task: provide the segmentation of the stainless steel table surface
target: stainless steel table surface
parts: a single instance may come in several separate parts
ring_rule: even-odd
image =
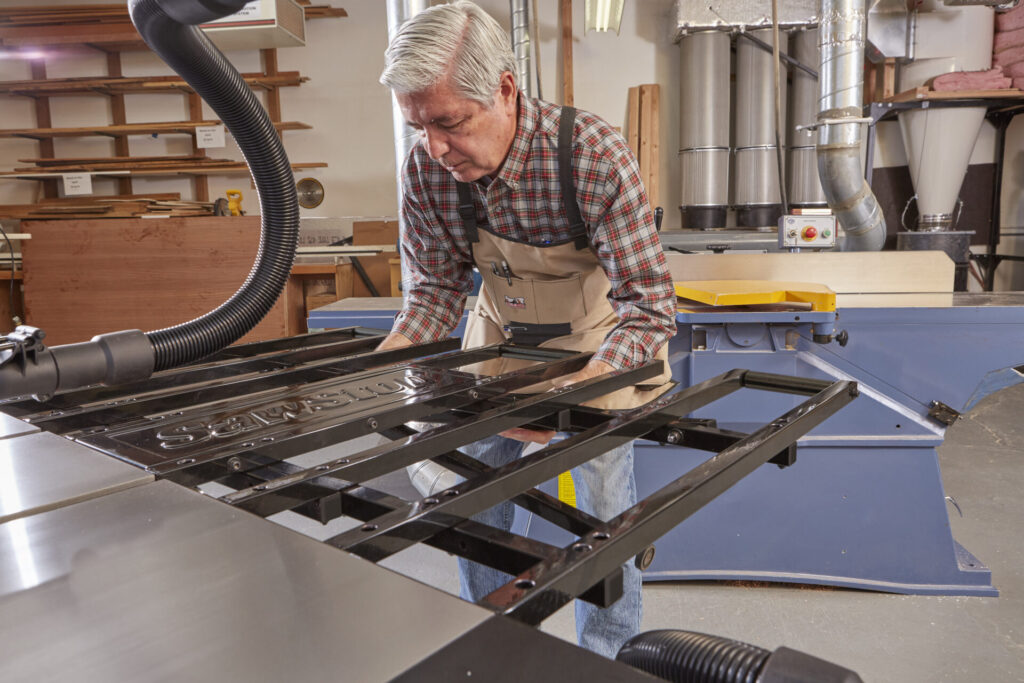
[[[104,495],[152,481],[154,477],[145,471],[54,434],[39,432],[0,440],[0,523]]]
[[[39,432],[39,428],[25,421],[15,418],[0,412],[0,439],[6,439],[32,433]]]
[[[22,681],[372,681],[389,680],[493,615],[484,609],[169,482],[157,482],[0,525],[0,681]]]

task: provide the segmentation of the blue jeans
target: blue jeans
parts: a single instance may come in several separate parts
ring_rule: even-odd
[[[628,443],[571,470],[580,509],[603,520],[608,520],[636,503],[636,489],[633,470],[633,444]],[[641,575],[632,561],[623,565],[624,579],[624,595],[614,604],[604,610],[586,601],[576,600],[575,611],[578,641],[581,647],[613,659],[624,642],[639,632],[641,616]],[[459,558],[461,596],[474,603],[513,578],[500,571]],[[521,456],[526,444],[499,436],[494,436],[459,449],[492,467],[498,467],[512,462]],[[508,531],[512,526],[515,506],[507,501],[473,517],[476,521]]]

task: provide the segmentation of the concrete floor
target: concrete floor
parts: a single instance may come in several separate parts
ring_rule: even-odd
[[[644,630],[671,628],[692,630],[734,638],[769,649],[785,645],[857,670],[866,683],[920,683],[979,681],[990,683],[1024,682],[1024,480],[1024,384],[992,394],[950,428],[939,454],[946,493],[957,501],[963,516],[949,506],[954,537],[990,567],[999,598],[907,596],[822,587],[704,582],[660,582],[644,585]],[[428,548],[416,547],[393,557],[381,564],[453,593],[458,589],[455,558]],[[546,620],[543,629],[559,637],[576,642],[571,605]],[[400,474],[381,486],[397,494],[414,492]],[[304,532],[323,538],[338,532],[344,522],[339,520],[325,527],[305,528]],[[278,519],[289,525],[307,526],[299,517],[286,512]]]

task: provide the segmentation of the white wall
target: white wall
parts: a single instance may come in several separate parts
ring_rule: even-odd
[[[312,124],[313,130],[284,133],[285,144],[292,161],[326,161],[330,167],[299,173],[319,178],[327,192],[322,205],[303,214],[313,216],[362,215],[395,215],[396,208],[390,94],[377,82],[387,41],[385,4],[380,0],[332,0],[348,12],[348,18],[307,21],[307,47],[278,50],[279,69],[299,71],[311,80],[297,88],[282,88],[282,118]],[[583,1],[575,1],[574,69],[576,106],[593,111],[615,126],[625,126],[628,88],[643,83],[661,83],[661,174],[667,225],[678,224],[679,172],[676,165],[678,97],[677,47],[672,43],[671,0],[650,0],[627,3],[620,35],[591,33],[583,37]],[[545,0],[540,5],[541,81],[546,99],[560,101],[557,2]],[[128,122],[187,120],[186,99],[179,94],[126,96]],[[54,125],[99,125],[111,120],[107,97],[51,98]],[[47,60],[51,76],[106,76],[106,61],[102,54],[84,51]],[[131,137],[132,155],[181,154],[189,152],[189,139],[183,136]],[[57,140],[57,156],[101,156],[113,154],[113,143],[100,137]],[[0,98],[0,119],[4,128],[35,126],[31,102],[22,98]],[[162,75],[172,73],[152,54],[127,52],[122,55],[124,75]],[[39,156],[35,141],[0,139],[0,168],[14,168],[17,159]],[[39,184],[28,181],[1,180],[1,203],[28,203],[35,199]],[[191,183],[184,179],[136,179],[136,193],[178,191],[190,199]],[[224,190],[241,185],[244,193],[249,186],[247,178],[211,176],[210,196],[222,196]],[[0,59],[0,80],[30,78],[27,63]],[[227,55],[241,71],[260,70],[258,51],[237,51]],[[508,28],[508,0],[485,0],[480,3]],[[213,157],[241,158],[233,143],[225,150],[208,150]],[[95,181],[96,193],[115,193],[114,181]],[[255,213],[255,197],[246,196],[245,207]],[[84,4],[76,0],[65,0],[64,4]]]
[[[299,87],[282,89],[282,119],[310,123],[313,130],[285,132],[285,144],[292,161],[326,161],[330,167],[298,173],[318,178],[325,185],[326,198],[319,208],[302,211],[307,216],[393,215],[397,212],[390,94],[377,82],[386,45],[386,16],[384,0],[331,0],[331,4],[345,8],[349,17],[307,21],[307,47],[278,50],[279,69],[299,71],[312,80]],[[673,0],[634,0],[627,2],[620,33],[583,33],[583,0],[574,0],[574,84],[576,106],[594,112],[621,129],[626,125],[628,88],[645,83],[661,84],[660,137],[661,195],[666,229],[679,228],[680,176],[678,161],[679,66],[674,34]],[[1024,122],[1016,120],[1008,133],[1003,197],[1003,224],[1008,229],[1024,225]],[[557,103],[561,100],[558,2],[542,0],[539,4],[541,80],[544,98]],[[82,125],[109,121],[109,100],[101,96],[51,99],[54,125]],[[185,97],[172,95],[130,95],[125,99],[129,122],[187,119]],[[106,75],[104,56],[86,52],[48,61],[53,76]],[[880,124],[875,162],[876,168],[906,164],[897,123]],[[186,136],[132,137],[131,152],[135,155],[187,153],[190,148]],[[23,98],[0,97],[0,126],[7,128],[34,126],[31,103]],[[101,139],[58,139],[57,156],[112,155],[114,143]],[[171,73],[153,54],[141,53],[123,53],[125,75],[158,75]],[[17,159],[38,156],[37,144],[29,140],[0,140],[0,168],[14,168]],[[258,211],[248,180],[240,176],[211,176],[210,196],[222,196],[226,189],[239,188],[247,195],[243,206],[251,213]],[[33,202],[38,183],[0,179],[0,203]],[[191,198],[191,183],[184,178],[135,180],[136,192],[180,191],[185,198]],[[991,163],[994,157],[994,130],[986,123],[970,162]],[[0,58],[0,80],[29,78],[28,64]],[[228,54],[241,71],[260,70],[258,51],[241,51]],[[1000,269],[1000,282],[1024,288],[1024,270],[1006,262]],[[508,28],[508,0],[478,0],[480,4]],[[226,150],[209,150],[213,157],[240,158],[232,142]],[[113,193],[117,189],[112,181],[97,182],[96,193]],[[64,0],[63,4],[84,4],[88,0]],[[1005,252],[1016,247],[1007,239]]]

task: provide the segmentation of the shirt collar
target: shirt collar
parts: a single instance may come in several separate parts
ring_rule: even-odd
[[[516,133],[505,161],[498,175],[498,179],[502,180],[513,190],[518,189],[521,176],[533,141],[539,114],[537,106],[533,100],[520,91],[518,98],[518,116]]]

